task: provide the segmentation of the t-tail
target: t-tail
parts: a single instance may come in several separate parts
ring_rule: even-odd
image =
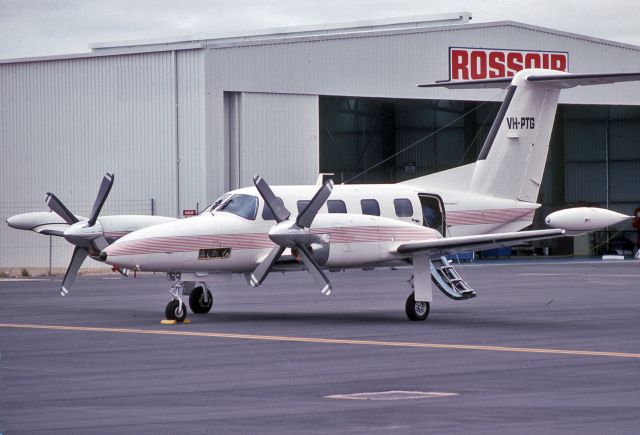
[[[449,190],[459,190],[499,198],[536,203],[546,162],[560,89],[581,86],[640,80],[640,73],[590,74],[574,74],[551,70],[529,69],[518,72],[513,78],[507,78],[473,81],[444,82],[419,86],[424,87],[471,88],[507,88],[505,97],[476,162],[471,164],[407,181],[406,183],[425,188],[436,187]]]

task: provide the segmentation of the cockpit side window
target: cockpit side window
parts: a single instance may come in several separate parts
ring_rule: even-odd
[[[236,194],[230,198],[221,206],[216,211],[222,211],[234,214],[249,220],[255,220],[257,214],[258,202],[258,198],[252,195]]]

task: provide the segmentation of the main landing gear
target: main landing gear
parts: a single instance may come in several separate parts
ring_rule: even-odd
[[[409,281],[409,283],[414,291],[408,296],[405,305],[405,312],[410,321],[423,321],[428,317],[430,310],[430,303],[433,299],[432,290],[432,284],[444,294],[454,300],[464,300],[472,298],[476,296],[475,292],[450,264],[450,261],[444,256],[438,259],[432,260],[425,256],[417,255],[413,257],[414,273]]]
[[[414,291],[408,297],[405,304],[405,311],[408,318],[412,321],[421,321],[426,320],[429,314],[430,310],[430,303],[426,301],[416,301]]]
[[[175,281],[170,290],[172,300],[167,305],[165,309],[165,315],[167,320],[174,320],[180,323],[185,321],[187,314],[186,306],[182,299],[186,292],[189,296],[189,306],[192,312],[196,314],[203,314],[207,313],[211,310],[213,303],[212,294],[205,282],[182,281],[179,273],[174,274],[168,274],[169,279]]]

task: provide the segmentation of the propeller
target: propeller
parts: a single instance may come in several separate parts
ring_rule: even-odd
[[[330,196],[333,188],[333,180],[327,180],[320,188],[305,208],[297,217],[295,221],[289,219],[291,215],[281,200],[277,198],[265,180],[257,174],[254,178],[254,183],[258,191],[264,200],[266,205],[271,211],[277,223],[269,232],[269,237],[276,245],[263,261],[255,268],[250,278],[250,283],[254,288],[262,283],[286,248],[295,248],[301,256],[303,261],[309,272],[321,288],[321,292],[327,296],[332,292],[331,284],[307,246],[315,241],[310,232],[310,227],[318,212]]]
[[[63,236],[67,241],[76,246],[62,283],[61,290],[61,295],[65,296],[71,287],[83,262],[89,254],[99,253],[109,245],[103,234],[103,228],[97,220],[100,212],[111,190],[114,180],[114,175],[107,173],[103,178],[89,218],[85,220],[81,221],[72,213],[68,209],[61,200],[51,193],[47,193],[46,202],[50,209],[60,216],[70,226],[63,232]]]

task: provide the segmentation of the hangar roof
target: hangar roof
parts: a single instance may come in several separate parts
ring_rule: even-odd
[[[150,46],[165,47],[172,44],[198,43],[204,46],[252,42],[257,43],[282,39],[288,39],[304,37],[316,37],[322,39],[330,35],[341,35],[359,33],[416,29],[438,26],[467,24],[472,18],[470,12],[458,12],[445,14],[399,17],[384,19],[320,24],[251,30],[215,34],[180,37],[91,43],[88,47],[95,51],[116,48],[130,48]]]
[[[268,29],[199,36],[90,43],[89,47],[92,51],[87,53],[8,59],[0,60],[0,64],[96,57],[127,54],[180,50],[271,44],[282,42],[289,42],[367,37],[379,35],[406,34],[486,28],[510,27],[564,37],[582,41],[636,51],[640,51],[640,46],[547,28],[509,20],[471,24],[472,15],[467,11],[447,14],[414,16],[385,19]]]

